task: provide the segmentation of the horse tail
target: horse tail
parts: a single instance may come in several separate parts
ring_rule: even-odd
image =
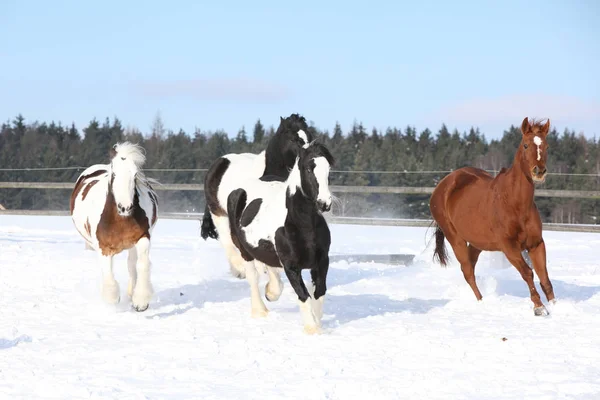
[[[243,211],[245,209],[247,201],[247,192],[243,189],[237,189],[232,191],[228,197],[227,208],[227,212],[229,217],[230,229],[234,243],[234,244],[238,245],[239,236],[241,232],[240,227],[240,223]]]
[[[212,217],[211,212],[218,216],[226,216],[226,212],[221,206],[218,200],[218,192],[221,181],[230,164],[230,160],[221,156],[211,165],[205,177],[204,184],[204,191],[206,203],[201,228],[201,237],[206,240],[209,236],[214,239],[218,239],[219,235]]]
[[[243,189],[239,188],[230,193],[228,197],[227,208],[232,242],[237,248],[245,261],[251,261],[255,258],[250,254],[245,246],[248,245],[246,241],[245,235],[241,228],[241,221],[244,210],[247,204],[247,192]],[[231,271],[236,277],[241,278],[245,277],[245,267],[242,265],[235,265],[231,264]]]
[[[201,236],[205,241],[209,237],[214,239],[218,239],[218,233],[215,225],[212,218],[208,204],[206,204],[202,221],[201,228]]]
[[[438,224],[434,224],[435,226],[435,248],[433,258],[438,261],[441,265],[445,267],[448,262],[448,255],[447,250],[445,244],[445,237],[444,233]]]

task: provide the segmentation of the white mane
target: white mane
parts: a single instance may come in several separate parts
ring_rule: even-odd
[[[140,145],[127,142],[117,143],[114,148],[116,153],[116,157],[123,157],[131,160],[136,166],[139,170],[143,166],[146,160],[144,149]]]

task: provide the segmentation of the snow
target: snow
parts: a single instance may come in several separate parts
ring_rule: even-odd
[[[416,253],[415,263],[409,267],[369,263],[331,263],[324,309],[324,333],[314,336],[304,335],[296,297],[284,276],[284,292],[277,302],[266,304],[272,312],[264,319],[251,319],[248,283],[231,277],[223,250],[216,240],[201,241],[198,221],[158,220],[152,241],[152,281],[156,292],[146,313],[133,312],[126,294],[127,279],[126,254],[118,255],[114,270],[121,287],[121,303],[115,307],[102,304],[100,271],[95,254],[86,250],[69,217],[0,216],[0,399],[272,399],[599,399],[600,391],[600,263],[595,251],[600,245],[600,235],[587,233],[545,232],[548,254],[548,267],[558,300],[549,317],[534,317],[526,285],[515,270],[498,253],[483,253],[475,273],[485,300],[478,303],[453,258],[451,267],[443,268],[431,262],[433,241],[427,247],[427,228],[332,225],[332,254],[382,253]]]

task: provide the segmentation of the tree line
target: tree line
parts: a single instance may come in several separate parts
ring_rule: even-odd
[[[222,131],[204,131],[197,129],[193,132],[166,130],[160,116],[156,117],[149,131],[144,133],[135,128],[125,128],[119,118],[91,121],[80,132],[75,126],[52,122],[27,122],[21,114],[0,126],[0,181],[19,181],[74,182],[85,167],[97,163],[108,163],[108,150],[115,142],[126,140],[142,145],[146,151],[147,160],[145,166],[148,175],[164,183],[203,183],[205,171],[186,171],[190,169],[206,169],[219,156],[233,152],[261,152],[277,127],[265,127],[258,119],[249,134],[243,127],[234,136]],[[365,128],[362,123],[354,122],[349,131],[344,132],[338,122],[331,131],[309,127],[313,134],[330,148],[336,159],[335,171],[330,176],[332,185],[398,186],[434,186],[451,170],[470,165],[494,172],[511,164],[521,136],[519,126],[508,126],[501,138],[489,140],[475,127],[466,132],[451,131],[444,124],[435,133],[427,128],[420,131],[409,125],[404,128],[390,127],[383,131]],[[600,190],[600,177],[583,174],[600,174],[600,143],[594,138],[586,138],[567,128],[560,134],[553,128],[547,138],[549,148],[548,172],[579,175],[549,175],[542,187],[549,189]],[[356,194],[340,194],[333,211],[336,215],[429,218],[428,195]],[[537,197],[536,202],[545,222],[580,223],[595,223],[600,203],[593,199],[546,198]],[[65,190],[0,189],[0,204],[9,209],[37,209],[68,210],[70,192]],[[161,211],[203,211],[204,200],[201,192],[183,191],[159,191]],[[49,170],[18,170],[27,168],[61,168]]]

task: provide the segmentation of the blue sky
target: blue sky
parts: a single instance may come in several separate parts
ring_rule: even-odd
[[[337,120],[347,130],[355,119],[368,127],[407,126],[437,131],[443,122],[462,131],[476,124],[489,138],[498,136],[511,124],[518,125],[525,116],[550,117],[553,125],[561,131],[566,126],[589,136],[600,135],[600,28],[595,20],[600,14],[600,3],[593,0],[469,1],[311,1],[295,2],[273,1],[51,1],[3,0],[0,15],[0,120],[6,120],[21,112],[29,120],[75,122],[80,129],[93,118],[119,117],[125,124],[147,132],[158,111],[169,129],[193,132],[195,126],[205,130],[224,129],[234,136],[243,124],[249,133],[258,117],[267,125],[277,125],[279,117],[298,111],[320,128],[331,130]]]

